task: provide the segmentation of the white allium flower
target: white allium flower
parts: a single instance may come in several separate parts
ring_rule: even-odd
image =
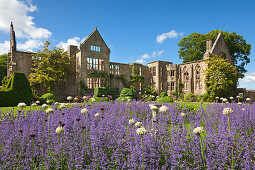
[[[102,97],[105,97],[105,95],[102,95]]]
[[[88,112],[87,108],[83,108],[81,111],[81,113],[86,114],[84,113],[88,113]]]
[[[214,98],[217,100],[219,100],[219,97]]]
[[[70,96],[68,96],[67,99],[69,101],[71,101],[73,98]]]
[[[20,103],[19,102],[17,106],[22,108],[26,107],[26,104],[23,102]]]
[[[34,103],[39,104],[40,104],[40,101],[37,101]]]
[[[140,128],[142,125],[142,123],[140,122],[136,122],[134,126],[138,128]]]
[[[127,102],[129,103],[131,100],[132,99],[128,99]]]
[[[186,116],[186,113],[181,113],[181,116],[184,117]]]
[[[200,134],[206,131],[202,128],[204,127],[196,127],[193,131],[193,133],[199,134],[198,133]]]
[[[242,105],[242,103],[240,102],[236,103],[239,105]]]
[[[138,135],[144,135],[148,132],[147,131],[144,127],[141,127],[136,130],[136,131]]]
[[[36,103],[32,103],[31,106],[34,107],[38,105]]]
[[[96,113],[95,115],[96,117],[100,116],[100,113]]]
[[[54,112],[55,111],[51,108],[48,108],[46,111],[47,114],[50,114]]]
[[[91,102],[96,102],[96,99],[95,98],[91,98]]]
[[[229,99],[225,98],[224,97],[223,102],[227,102],[228,100]]]
[[[236,96],[237,99],[241,98],[239,97],[241,96]]]
[[[242,108],[242,111],[245,111],[245,108]]]
[[[139,92],[139,96],[140,95],[143,93]]]
[[[161,106],[159,109],[159,111],[164,113],[168,111],[168,107],[166,106]]]
[[[47,99],[46,103],[49,104],[52,102],[48,100]]]
[[[235,97],[230,97],[230,100],[233,100],[234,98]]]
[[[231,114],[233,113],[233,110],[230,108],[225,108],[224,107],[223,112],[224,115]]]
[[[129,124],[134,124],[135,122],[135,120],[134,119],[130,119],[129,122]]]
[[[132,98],[128,96],[127,99],[131,99]]]
[[[85,96],[83,96],[83,100],[86,100],[88,98]]]
[[[150,108],[153,112],[154,111],[158,109],[157,106],[153,105],[152,104]]]
[[[62,104],[58,107],[63,110],[64,109],[66,108],[65,104]]]
[[[43,104],[42,107],[44,109],[48,107],[48,105],[47,104]]]
[[[74,101],[78,101],[79,100],[76,96],[74,99]]]
[[[58,105],[59,105],[59,102],[56,102],[53,104]]]
[[[221,97],[220,100],[223,100],[225,98]]]
[[[58,133],[59,134],[63,132],[63,128],[64,127],[60,126],[56,128],[56,133]]]
[[[156,99],[160,98],[160,96],[157,96]]]
[[[246,102],[247,100],[248,102],[252,100],[250,98],[246,98]]]

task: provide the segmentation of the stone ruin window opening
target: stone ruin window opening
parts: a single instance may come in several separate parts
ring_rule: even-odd
[[[152,76],[156,76],[156,67],[152,67],[151,66],[150,71],[152,75]]]
[[[103,59],[91,58],[87,58],[87,69],[89,70],[93,70],[91,69],[97,70],[104,71],[104,61]]]
[[[116,75],[120,75],[120,69],[119,65],[112,65],[114,64],[110,65],[110,73]]]
[[[87,78],[87,85],[88,89],[93,89],[97,87],[104,87],[104,79],[91,78]]]
[[[189,75],[187,67],[185,67],[184,66],[183,73],[184,71],[183,76],[184,90],[188,90],[188,87]]]
[[[170,76],[173,77],[175,76],[175,71],[170,71]]]
[[[172,82],[170,84],[170,90],[173,91],[175,90],[175,84],[176,83]]]
[[[195,75],[196,81],[195,79],[196,85],[195,83],[196,90],[202,89],[201,88],[201,67],[199,66],[197,66],[195,70]]]
[[[91,49],[90,47],[91,51],[101,52],[100,51],[100,47],[98,46],[91,45]]]
[[[163,76],[164,70],[162,66],[161,71],[161,76]]]

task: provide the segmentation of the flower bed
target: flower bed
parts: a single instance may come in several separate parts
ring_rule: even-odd
[[[188,169],[199,169],[203,168],[214,169],[250,169],[255,168],[254,156],[255,152],[255,135],[254,131],[255,119],[254,105],[220,104],[208,105],[206,110],[201,108],[191,112],[186,109],[175,104],[171,105],[167,104],[160,111],[156,116],[158,121],[152,122],[152,111],[148,103],[133,101],[129,102],[97,103],[90,105],[85,104],[81,107],[77,105],[72,108],[62,110],[53,105],[53,110],[46,112],[46,108],[29,112],[24,117],[23,112],[18,113],[16,118],[7,113],[0,123],[0,169],[45,169],[54,168],[75,169],[94,169],[98,168],[113,169],[135,169],[139,168],[150,169],[169,169],[173,168]],[[231,108],[227,111],[223,112],[224,108]]]

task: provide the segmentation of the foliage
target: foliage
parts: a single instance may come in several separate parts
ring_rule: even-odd
[[[141,82],[140,83],[144,81],[144,76],[135,75],[131,75],[130,77],[130,81],[133,83],[137,82]]]
[[[1,54],[3,55],[0,55],[0,87],[2,84],[2,80],[3,80],[6,75],[7,77],[7,56],[9,55],[5,54]]]
[[[160,97],[164,97],[168,95],[167,94],[166,92],[161,92]]]
[[[207,101],[211,101],[209,98],[209,97],[208,93],[204,93],[206,94],[199,95],[197,98],[198,101],[203,102]]]
[[[23,102],[27,104],[28,106],[33,101],[33,97],[31,88],[27,79],[24,73],[14,72],[8,81],[7,85],[2,88],[0,92],[0,106],[16,106],[18,103]]]
[[[46,93],[44,94],[39,98],[40,104],[46,103],[46,101],[50,101],[50,103],[55,102],[53,101],[57,101],[56,100],[55,96],[51,93]]]
[[[55,48],[50,49],[50,44],[47,40],[43,47],[43,51],[39,50],[32,58],[33,64],[32,68],[32,72],[29,77],[31,78],[29,80],[32,85],[38,84],[42,84],[49,92],[53,92],[54,88],[54,86],[62,82],[64,82],[68,72],[69,72],[70,61],[71,59],[63,49],[54,47]]]
[[[125,102],[129,100],[130,100],[134,99],[130,96],[121,96],[117,98],[117,101],[121,102]]]
[[[91,70],[87,72],[87,75],[92,78],[104,78],[108,79],[109,78],[109,74],[104,71],[95,70]]]
[[[7,86],[8,82],[8,79],[6,75],[2,80],[1,82],[3,87]]]
[[[166,103],[172,103],[173,102],[173,98],[170,96],[163,96],[165,97],[161,97],[157,99],[157,102],[164,103],[168,102]]]
[[[150,86],[146,86],[148,87],[143,88],[142,92],[143,90],[143,94],[150,95],[157,96],[157,94],[154,88]]]
[[[216,56],[214,57],[213,57],[207,62],[208,66],[207,70],[205,72],[206,79],[205,80],[207,87],[207,92],[209,96],[210,99],[213,100],[218,96],[223,96],[228,98],[233,94],[236,89],[238,80],[237,72],[237,68],[229,63],[228,64],[227,60],[217,56]]]
[[[120,95],[121,97],[125,97],[129,96],[133,98],[135,96],[136,92],[135,90],[128,88],[123,88],[121,91]]]
[[[85,82],[81,80],[79,83],[80,88],[80,92],[79,90],[81,96],[84,96],[86,92],[88,89],[87,85],[84,83]]]
[[[103,95],[106,96],[108,95],[107,89],[104,87],[96,87],[94,90],[94,95],[97,97],[103,97]]]
[[[107,87],[106,86],[106,90],[109,97],[109,94],[113,100],[114,99],[116,98],[118,93],[118,89],[117,88]]]
[[[197,96],[192,93],[188,93],[190,94],[185,94],[184,97],[185,102],[186,101],[195,102],[197,98]]]
[[[254,113],[255,105],[244,103],[241,107],[236,104],[219,104],[215,103],[210,105],[205,109],[201,107],[196,109],[195,111],[184,106],[180,107],[176,104],[163,104],[168,108],[166,112],[159,114],[157,121],[152,122],[151,115],[150,103],[132,101],[130,102],[113,102],[95,103],[90,106],[86,103],[82,105],[74,105],[63,110],[57,109],[58,106],[53,105],[53,113],[47,113],[41,109],[40,111],[30,111],[26,116],[23,111],[17,113],[17,118],[8,113],[4,115],[1,121],[0,136],[0,149],[1,153],[0,162],[0,169],[34,169],[141,169],[142,166],[145,169],[253,169],[254,164],[255,142],[254,121],[255,111]],[[147,133],[142,136],[137,135],[135,124],[129,124],[129,119],[133,119],[134,123],[141,122]],[[233,114],[224,116],[223,111],[226,107],[233,110]],[[193,133],[193,130],[198,127],[203,127],[205,132],[198,134]],[[56,127],[63,126],[63,133],[57,135]],[[85,108],[89,111],[85,114],[81,114],[81,110]],[[205,154],[201,155],[201,145]],[[230,119],[231,127],[227,124]],[[95,113],[100,113],[96,118]],[[156,132],[151,128],[156,127]],[[181,113],[186,113],[183,117]],[[105,108],[103,112],[101,108]]]
[[[203,58],[203,54],[205,53],[206,49],[206,40],[210,39],[213,41],[215,41],[220,31],[221,30],[214,30],[206,34],[193,33],[186,37],[182,38],[182,40],[177,44],[180,46],[179,55],[180,59],[183,59],[185,63],[186,62],[200,60]],[[231,33],[227,32],[223,32],[224,39],[228,48],[230,54],[232,58],[232,60],[234,64],[238,69],[239,77],[243,77],[243,72],[244,74],[247,70],[243,67],[246,65],[250,62],[250,58],[248,58],[251,52],[251,44],[247,43],[243,36],[239,35],[234,32]]]
[[[176,91],[171,93],[171,95],[176,96],[177,99],[180,100],[178,99],[183,99],[184,97],[184,92],[183,87],[184,89],[184,84],[181,82],[179,82],[176,87]]]
[[[125,88],[131,87],[130,86],[130,82],[126,79],[124,75],[116,75],[116,79],[122,80],[121,81]]]
[[[109,98],[107,97],[93,97],[89,99],[89,102],[90,104],[95,103],[105,102],[109,101]],[[94,100],[95,100],[95,101],[94,102]]]

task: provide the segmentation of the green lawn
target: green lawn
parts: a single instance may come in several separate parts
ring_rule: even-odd
[[[200,108],[202,103],[203,108],[205,109],[206,108],[208,104],[209,104],[211,103],[207,103],[195,102],[176,102],[183,105],[184,105],[188,107]]]
[[[20,109],[17,107],[0,107],[0,113],[1,115],[4,114],[11,112],[15,114],[16,115],[17,114],[17,110],[22,110]],[[41,106],[37,106],[33,107],[29,106],[26,106],[23,110],[25,110],[26,113],[28,110],[38,110],[42,107]]]

